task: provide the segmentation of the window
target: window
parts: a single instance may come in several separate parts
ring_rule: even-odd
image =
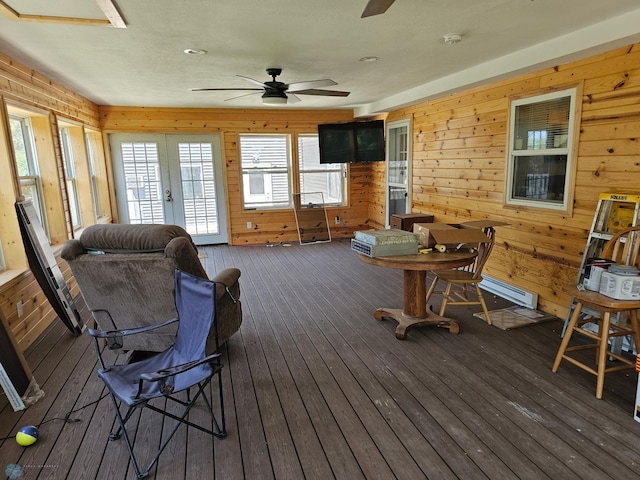
[[[514,101],[511,105],[511,119],[506,204],[511,205],[521,205],[564,210],[569,208],[569,201],[572,143],[576,93],[575,89],[566,90]]]
[[[344,205],[346,196],[346,165],[341,163],[331,164],[319,164],[319,147],[317,134],[301,134],[297,136],[297,162],[292,161],[290,135],[262,134],[240,135],[240,146],[244,209],[287,207],[291,206],[291,192],[303,193],[322,192],[326,205]]]
[[[345,196],[344,191],[344,183],[343,179],[346,178],[346,165],[341,163],[325,164],[320,164],[319,159],[319,144],[317,135],[299,135],[298,140],[299,180],[299,192],[304,193],[319,192],[323,193],[325,205],[343,205]]]
[[[96,220],[106,218],[111,216],[111,209],[106,161],[103,145],[101,132],[84,127],[81,132],[84,137],[84,142],[88,163],[89,187],[91,199],[93,206],[93,215]]]
[[[240,148],[243,185],[243,191],[244,209],[283,207],[290,206],[290,170],[291,160],[289,135],[269,135],[265,134],[257,135],[246,134],[248,135],[240,135]]]
[[[76,178],[76,174],[71,137],[68,127],[60,127],[60,134],[61,148],[63,159],[63,166],[65,174],[69,207],[74,230],[80,228],[82,224],[79,207],[78,198],[78,188]]]
[[[29,118],[15,115],[9,115],[12,140],[16,161],[16,165],[20,186],[22,196],[32,199],[35,208],[38,213],[45,232],[48,234],[43,192],[34,142],[34,138]]]
[[[94,146],[90,133],[88,131],[85,135],[85,141],[89,166],[90,182],[95,217],[98,218],[101,216],[101,209],[98,178]]]

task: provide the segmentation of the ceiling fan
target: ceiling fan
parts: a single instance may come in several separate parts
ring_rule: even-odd
[[[378,15],[386,12],[387,9],[393,4],[395,0],[369,0],[361,16],[363,18]]]
[[[310,81],[287,84],[276,80],[276,77],[280,75],[283,69],[278,68],[267,68],[266,71],[272,77],[272,81],[261,82],[242,75],[236,75],[261,87],[259,88],[192,88],[191,91],[251,91],[252,93],[245,94],[227,99],[230,100],[262,92],[262,101],[266,104],[277,104],[296,103],[302,100],[296,95],[309,95],[347,97],[351,92],[336,91],[332,90],[320,90],[318,87],[337,85],[335,81],[328,79]]]

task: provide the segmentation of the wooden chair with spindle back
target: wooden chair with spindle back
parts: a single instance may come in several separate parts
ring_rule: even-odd
[[[640,345],[640,325],[639,321],[640,299],[620,300],[592,291],[580,289],[572,283],[563,289],[575,299],[576,305],[559,348],[552,369],[553,373],[557,371],[562,360],[566,360],[597,377],[596,398],[602,398],[605,374],[611,372],[635,367],[635,359],[613,351],[609,343],[612,338],[630,335],[636,346]],[[617,265],[638,266],[640,245],[640,225],[617,232],[605,245],[601,254],[601,258],[614,260]],[[595,348],[596,354],[596,365],[595,369],[571,353]],[[592,340],[592,343],[569,346],[570,340],[575,332]],[[587,317],[580,318],[584,306],[599,312],[600,318]],[[586,323],[597,323],[598,328],[596,333],[584,328]],[[607,367],[607,357],[618,361]],[[619,315],[617,323],[612,321],[612,314]]]
[[[444,317],[447,305],[481,305],[483,311],[488,324],[491,325],[491,319],[479,285],[482,280],[482,271],[487,260],[492,250],[495,236],[495,231],[493,227],[488,227],[483,230],[487,237],[487,241],[478,244],[478,255],[473,263],[460,269],[435,271],[435,277],[427,294],[427,303],[434,293],[443,293],[443,298],[439,314]],[[435,291],[436,286],[440,279],[448,283],[444,291],[440,292]],[[468,288],[469,285],[473,285],[475,289],[477,300],[470,298]],[[455,285],[461,287],[460,289],[454,289]]]

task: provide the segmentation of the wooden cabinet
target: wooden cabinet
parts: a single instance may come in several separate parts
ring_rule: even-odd
[[[390,228],[403,230],[407,231],[411,231],[414,223],[433,223],[434,219],[434,215],[423,214],[419,213],[410,213],[408,214],[395,214],[391,216]]]

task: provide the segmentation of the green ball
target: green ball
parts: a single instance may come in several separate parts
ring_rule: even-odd
[[[16,442],[20,445],[24,447],[30,446],[36,442],[38,438],[38,431],[37,427],[33,426],[26,426],[22,427],[16,435]]]

